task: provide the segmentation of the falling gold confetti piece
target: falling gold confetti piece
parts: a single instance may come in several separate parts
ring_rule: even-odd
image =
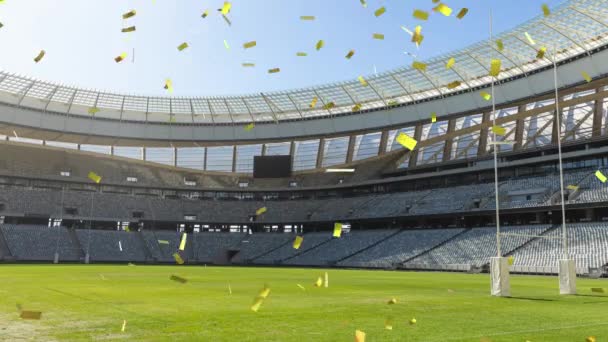
[[[230,47],[227,41],[225,39],[224,41],[224,45],[226,49],[230,49]]]
[[[412,65],[413,68],[423,72],[425,72],[427,68],[427,65],[425,63],[414,61]]]
[[[39,63],[44,57],[46,53],[45,50],[41,50],[38,55],[34,58],[35,63]]]
[[[169,241],[167,240],[158,240],[158,244],[169,245]]]
[[[334,225],[333,237],[339,238],[341,237],[342,229],[343,228],[342,223],[335,222]]]
[[[359,76],[358,79],[361,85],[365,87],[366,86],[368,86],[368,82],[362,77],[364,76]]]
[[[269,68],[268,73],[272,74],[273,73],[278,73],[280,72],[280,68],[272,68],[274,69],[270,69]]]
[[[135,16],[137,12],[135,11],[137,10],[132,10],[128,12],[123,14],[122,17],[123,19],[127,19]]]
[[[514,255],[513,257],[512,255],[508,257],[508,264],[509,266],[513,265],[515,260]],[[504,128],[503,129],[504,131]]]
[[[468,8],[462,8],[459,12],[456,17],[459,19],[462,19],[468,12],[469,11]]]
[[[91,107],[90,109],[89,107],[88,114],[93,115],[94,115],[100,111],[100,109],[96,107]]]
[[[263,207],[256,210],[256,215],[258,215],[258,216],[263,214],[267,212],[267,208],[265,207]]]
[[[496,43],[498,51],[502,52],[504,49],[504,45],[502,40],[500,39],[498,39],[497,41],[496,39]]]
[[[300,284],[296,284],[301,290],[305,291],[306,289]]]
[[[603,288],[591,288],[591,291],[595,293],[605,293],[605,289]]]
[[[335,103],[334,102],[330,102],[328,103],[323,106],[323,109],[327,110],[331,109],[335,107]]]
[[[433,10],[435,10],[447,17],[451,16],[452,12],[452,9],[448,6],[442,3],[441,3]]]
[[[374,33],[373,36],[374,39],[380,40],[384,40],[384,34],[376,33]]]
[[[136,26],[132,26],[124,28],[121,31],[121,32],[126,33],[132,32],[136,31]]]
[[[208,9],[204,11],[201,16],[202,18],[206,18],[209,14],[209,10]]]
[[[259,297],[266,299],[270,293],[271,289],[266,284],[265,286],[260,292]]]
[[[92,171],[88,173],[88,178],[95,182],[99,184],[102,178],[98,175],[94,172]]]
[[[246,43],[245,44],[244,42],[243,47],[246,49],[254,47],[258,44],[257,43],[256,41],[251,41]]]
[[[374,12],[374,14],[377,18],[378,17],[382,15],[386,12],[386,8],[384,7],[382,7],[378,9]]]
[[[254,123],[251,123],[247,125],[244,128],[244,130],[248,132],[254,129],[255,125]]]
[[[538,51],[536,57],[538,59],[543,59],[545,55],[547,48],[545,47],[541,47]]]
[[[397,136],[396,141],[399,143],[410,150],[414,150],[417,144],[417,141],[406,134],[402,132]]]
[[[436,113],[434,112],[432,113],[431,114],[431,122],[434,123],[437,121]]]
[[[542,9],[544,17],[548,17],[551,13],[548,5],[547,4],[543,4],[542,7]]]
[[[355,342],[365,342],[365,338],[366,336],[365,332],[358,330],[356,330],[355,333]]]
[[[424,37],[421,33],[422,27],[419,25],[415,27],[412,37],[411,41],[415,43],[416,43],[417,46],[421,45],[422,41],[423,41]]]
[[[360,2],[365,9],[367,6],[367,4],[365,0],[360,0]]]
[[[173,91],[172,79],[166,79],[165,82],[164,89],[165,89],[170,93],[174,92]]]
[[[242,63],[242,66],[245,67],[255,67],[255,63]]]
[[[397,299],[396,298],[392,298],[386,303],[390,305],[395,304],[397,303]]]
[[[524,32],[524,34],[526,38],[531,45],[535,45],[536,44],[534,40],[532,38],[528,32]]]
[[[307,53],[303,52],[297,52],[296,55],[300,57],[306,57],[307,55]]]
[[[251,310],[255,312],[257,312],[261,306],[264,300],[265,299],[261,298],[257,297],[254,302],[252,306],[251,305]]]
[[[350,50],[345,57],[346,59],[350,59],[354,56],[355,52],[355,50]]]
[[[324,42],[323,40],[319,40],[316,45],[316,50],[318,51],[322,48],[324,47]]]
[[[300,19],[304,21],[311,21],[315,20],[315,16],[300,16]]]
[[[501,71],[501,60],[499,59],[492,59],[491,62],[490,71],[489,75],[497,78]]]
[[[317,287],[321,287],[323,285],[323,281],[322,277],[319,276],[316,281],[314,285]]]
[[[495,126],[492,126],[492,132],[497,135],[502,136],[506,135],[506,129],[503,127],[497,125],[493,125]]]
[[[461,85],[461,82],[459,81],[454,81],[450,83],[447,86],[448,89],[452,89],[456,88]]]
[[[385,322],[385,329],[388,330],[393,330],[392,321],[391,319],[386,319]]]
[[[480,95],[484,100],[489,101],[491,100],[492,96],[488,92],[482,91],[481,90]]]
[[[125,320],[123,320],[123,323],[121,328],[121,332],[125,332],[126,326],[127,321]]]
[[[451,57],[453,58],[450,58],[446,64],[446,69],[450,69],[454,66],[455,62],[455,58]]]
[[[429,14],[428,12],[422,10],[416,9],[415,9],[413,13],[413,17],[417,19],[425,21],[428,20]]]
[[[318,103],[318,98],[316,97],[314,97],[311,102],[309,106],[311,109],[316,107],[317,101]]]
[[[230,13],[232,6],[231,2],[229,2],[225,1],[223,6],[221,10],[221,14],[224,15],[226,15]]]
[[[177,252],[172,255],[177,264],[184,264],[184,260],[182,258],[179,253],[178,254]]]
[[[186,246],[187,238],[187,233],[183,233],[182,236],[179,248],[180,251],[184,251]]]
[[[354,106],[353,105],[352,111],[355,112],[360,111],[362,107],[362,104],[359,103],[357,104]]]
[[[185,42],[181,44],[176,48],[180,51],[182,51],[189,47],[189,46],[187,42]]]
[[[581,74],[583,77],[588,83],[592,81],[592,79],[590,75],[586,72],[585,71],[581,71]]]
[[[123,52],[122,54],[118,56],[114,59],[116,63],[119,63],[125,59],[126,59],[127,55],[127,53]]]
[[[296,237],[293,243],[293,248],[297,250],[298,249],[299,249],[303,241],[303,237],[301,236],[296,236]]]
[[[607,177],[599,170],[597,170],[595,174],[595,175],[602,183],[606,183],[607,179]]]
[[[594,336],[590,336],[588,337],[587,337],[585,341],[588,342],[597,342],[596,337]]]
[[[413,318],[408,322],[412,325],[415,325],[417,322],[418,321],[414,318]]]
[[[569,185],[568,184],[567,189],[575,191],[579,189],[579,187],[575,185]]]
[[[20,318],[24,319],[39,320],[41,319],[41,314],[43,313],[36,311],[21,311],[20,316]]]

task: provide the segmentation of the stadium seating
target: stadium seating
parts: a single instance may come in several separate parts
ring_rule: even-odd
[[[91,229],[77,230],[76,234],[83,249],[86,253],[88,247],[91,262],[101,261],[102,262],[143,262],[147,261],[144,244],[137,232],[104,231]]]
[[[60,261],[80,261],[81,249],[72,239],[68,231],[65,227],[52,227],[33,225],[16,225],[6,224],[0,226],[2,232],[12,255],[18,260],[37,261],[53,261],[56,250],[58,252]]]
[[[331,233],[325,232],[320,232],[316,233],[309,233],[304,235],[304,239],[299,249],[295,250],[291,244],[286,244],[266,254],[254,259],[253,262],[257,264],[274,264],[281,263],[282,261],[317,247],[328,242],[332,239]]]

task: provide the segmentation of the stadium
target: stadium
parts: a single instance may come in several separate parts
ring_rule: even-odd
[[[608,341],[608,184],[608,2],[604,0],[568,0],[547,4],[531,1],[534,10],[504,32],[476,32],[475,43],[423,59],[401,57],[402,65],[381,72],[298,89],[285,80],[273,90],[236,96],[181,96],[176,80],[161,79],[160,93],[148,96],[62,84],[62,79],[47,80],[6,70],[0,56],[0,341],[89,341],[93,340],[182,341],[590,341]],[[437,20],[466,21],[471,15],[480,15],[487,27],[487,12],[475,14],[475,5],[463,9],[454,2],[426,1],[408,5],[409,13],[400,14],[411,29],[400,30],[410,51],[423,50],[433,34],[423,42],[417,25],[429,26]],[[216,1],[194,16],[231,29],[238,26],[239,2]],[[391,2],[359,1],[347,4],[376,21],[391,13]],[[26,68],[49,67],[58,49],[35,53]],[[128,23],[146,14],[129,9],[113,14],[123,21],[123,35],[136,29]],[[2,12],[14,5],[8,0],[0,8],[0,41],[13,30]],[[111,64],[137,64],[134,47],[129,54],[109,57]],[[320,18],[303,16],[290,21],[316,23]],[[264,77],[287,71],[262,67]],[[196,47],[177,43],[176,54]],[[244,51],[256,45],[254,41],[244,44]],[[326,49],[320,39],[315,50]]]

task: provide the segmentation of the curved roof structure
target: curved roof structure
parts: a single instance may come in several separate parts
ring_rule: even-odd
[[[90,117],[90,108],[95,108],[94,114],[96,118],[134,122],[210,125],[222,125],[287,121],[329,117],[385,108],[389,106],[418,103],[488,86],[494,79],[488,75],[491,58],[502,60],[502,71],[496,81],[500,82],[523,76],[552,64],[553,60],[559,62],[588,52],[607,43],[608,37],[608,7],[605,0],[571,0],[554,9],[549,17],[538,17],[495,37],[503,42],[505,48],[501,51],[489,39],[447,55],[440,56],[426,62],[428,68],[425,72],[409,67],[397,69],[367,79],[368,86],[363,86],[358,80],[304,89],[242,96],[182,98],[178,97],[149,97],[109,93],[83,89],[33,79],[0,71],[0,102],[38,110]],[[445,67],[446,60],[453,57],[457,62],[451,70]],[[545,58],[537,59],[537,52],[542,47],[547,47]],[[526,31],[537,43],[532,45],[525,37]],[[311,100],[318,97],[318,106],[310,108]],[[461,82],[459,86],[453,88],[446,86],[455,81]]]

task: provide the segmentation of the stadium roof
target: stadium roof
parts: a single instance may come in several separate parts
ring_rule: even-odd
[[[368,86],[364,86],[359,80],[288,91],[224,97],[150,97],[109,93],[83,89],[33,79],[0,71],[0,101],[26,107],[48,111],[88,116],[91,108],[95,108],[95,115],[100,118],[135,121],[220,124],[309,119],[383,108],[390,105],[407,104],[458,93],[490,84],[493,78],[489,74],[491,59],[501,59],[503,69],[496,80],[500,81],[527,74],[551,64],[553,57],[557,62],[579,55],[606,44],[608,29],[608,7],[605,0],[571,0],[554,9],[549,17],[540,16],[494,38],[503,42],[505,48],[501,51],[493,41],[485,40],[455,52],[425,61],[427,68],[425,72],[409,67],[401,68],[375,76],[366,78]],[[452,56],[457,62],[450,70],[444,65]],[[536,58],[540,47],[545,47],[547,52],[544,58]],[[314,108],[309,108],[314,97],[318,98],[318,105]],[[448,83],[461,82],[457,87],[448,88]],[[527,38],[525,32],[534,40],[534,44]]]

